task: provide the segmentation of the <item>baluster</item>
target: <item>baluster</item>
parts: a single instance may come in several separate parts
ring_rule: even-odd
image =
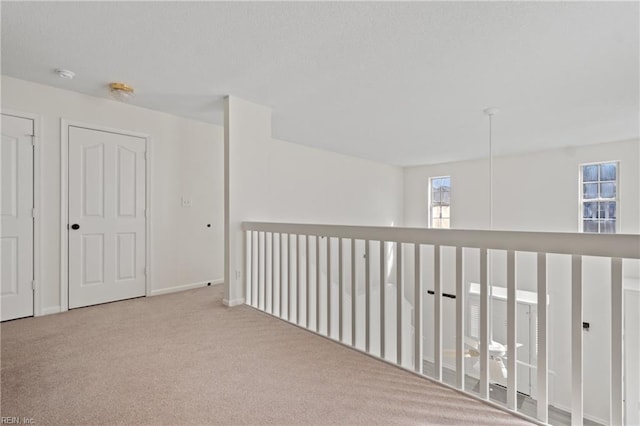
[[[338,281],[339,286],[338,305],[338,320],[339,334],[338,338],[341,343],[343,340],[343,295],[344,291],[343,286],[343,239],[339,237],[338,242],[338,272],[339,276]]]
[[[356,303],[357,299],[356,292],[356,271],[355,248],[355,240],[351,238],[351,330],[351,343],[354,348],[356,344]]]
[[[310,235],[306,235],[305,240],[305,250],[306,254],[305,259],[306,285],[306,289],[305,293],[306,303],[305,328],[310,328],[310,303],[311,279],[310,256]]]
[[[398,365],[402,365],[402,341],[403,323],[402,318],[403,310],[404,290],[403,271],[402,242],[396,242],[396,259],[397,285],[396,308],[397,320],[396,324],[397,328],[396,334],[397,340],[396,355],[396,361]]]
[[[264,232],[259,232],[258,235],[258,309],[265,310],[265,261],[265,242],[266,236]]]
[[[441,275],[441,251],[439,245],[435,245],[434,248],[434,378],[438,381],[442,381],[442,298]]]
[[[572,425],[583,425],[583,385],[582,381],[583,375],[583,334],[582,324],[583,320],[582,309],[582,256],[578,255],[572,255],[572,293],[571,291],[572,303],[571,310],[572,314],[571,329],[572,387],[572,402],[571,421]]]
[[[293,323],[293,306],[295,301],[295,297],[293,293],[294,286],[293,279],[292,268],[295,263],[292,259],[292,256],[295,254],[295,250],[292,250],[292,236],[295,242],[295,235],[289,234],[287,236],[287,279],[288,289],[287,293],[288,307],[288,314],[287,319]]]
[[[275,315],[275,300],[274,302],[276,281],[275,277],[276,253],[275,245],[276,235],[275,233],[271,233],[271,282],[270,291],[271,295],[270,300],[270,313]]]
[[[271,305],[272,307],[271,293],[271,289],[273,284],[272,279],[272,260],[273,254],[271,248],[272,233],[268,232],[264,232],[265,244],[265,257],[264,261],[265,269],[265,280],[264,303],[264,311],[272,314]]]
[[[326,292],[326,298],[327,302],[326,306],[327,324],[327,337],[331,337],[331,302],[332,304],[331,291],[331,238],[327,235],[326,242],[327,246],[326,249],[326,265],[327,269],[326,278],[327,287]]]
[[[319,332],[320,328],[320,236],[316,236],[316,282],[315,280],[316,288],[316,309],[315,313],[316,321],[316,332]]]
[[[385,357],[385,331],[386,325],[385,321],[386,309],[386,304],[385,300],[386,294],[386,261],[385,248],[386,244],[384,241],[380,241],[380,311],[380,357],[384,359]]]
[[[538,339],[537,344],[538,348],[537,361],[537,416],[540,421],[544,423],[548,423],[548,345],[547,341],[548,337],[548,313],[547,290],[547,282],[546,253],[537,253],[537,335]]]
[[[489,293],[490,295],[488,280],[488,267],[487,263],[488,259],[486,248],[481,248],[480,251],[480,340],[478,347],[480,354],[480,387],[479,392],[482,399],[489,399],[489,374],[490,370],[489,363],[489,341],[490,337],[489,324],[489,305]]]
[[[370,325],[371,321],[370,302],[370,240],[366,240],[365,243],[365,318],[365,350],[368,354],[370,351]]]
[[[245,231],[245,274],[244,278],[245,284],[245,304],[251,304],[251,299],[252,295],[251,292],[252,256],[252,231]]]
[[[414,299],[414,371],[422,375],[423,369],[423,358],[422,325],[423,300],[421,265],[421,248],[420,244],[415,244],[415,270]]]
[[[516,286],[516,279],[515,252],[510,249],[507,253],[507,362],[507,372],[508,376],[507,383],[507,407],[512,410],[517,410],[517,324],[516,309],[517,305]]]
[[[612,258],[611,263],[611,370],[610,424],[617,425],[623,423],[623,410],[624,410],[623,397],[623,308],[622,259],[618,258]],[[635,327],[630,326],[632,330]]]
[[[456,384],[459,389],[464,390],[464,358],[465,346],[464,342],[465,334],[465,329],[464,325],[465,317],[465,303],[464,305],[465,296],[463,276],[463,251],[462,247],[456,247],[456,259],[455,263],[456,277]]]
[[[259,264],[258,255],[258,232],[253,232],[252,239],[252,293],[252,306],[258,308],[258,262]]]
[[[300,266],[301,264],[300,260],[301,246],[301,240],[302,236],[299,234],[297,234],[296,239],[296,323],[301,326],[301,299],[302,295],[301,286],[302,288],[301,281],[301,270]]]
[[[285,235],[281,233],[280,236],[280,276],[279,274],[280,282],[280,308],[279,313],[281,318],[284,318],[285,296],[285,280],[284,278],[286,274],[285,264],[286,258],[284,251],[285,249]],[[288,239],[287,235],[286,239]]]

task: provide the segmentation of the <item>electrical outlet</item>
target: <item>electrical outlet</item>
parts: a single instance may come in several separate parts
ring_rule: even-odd
[[[183,197],[181,198],[182,206],[183,207],[191,207],[192,205],[192,200],[189,198]]]
[[[235,273],[235,277],[236,279],[240,279],[241,275],[241,274],[240,270],[236,270]]]

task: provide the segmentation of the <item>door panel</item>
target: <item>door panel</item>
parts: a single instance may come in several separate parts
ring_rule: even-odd
[[[145,294],[146,221],[145,216],[145,156],[146,142],[143,138],[73,126],[69,126],[69,308],[73,308],[141,296]]]
[[[81,285],[84,286],[96,284],[104,284],[104,256],[105,252],[104,247],[104,234],[84,234],[82,237],[82,261],[83,279]]]
[[[104,189],[105,185],[104,178],[104,145],[100,144],[90,146],[82,146],[83,156],[81,160],[82,176],[82,186],[83,192],[81,196],[84,217],[95,217],[104,218]]]
[[[136,263],[136,233],[121,233],[117,235],[117,256],[116,279],[121,280],[130,279],[135,277]]]
[[[136,153],[122,146],[118,146],[117,165],[118,195],[117,201],[118,203],[118,216],[123,217],[136,217],[136,186],[129,183],[135,182],[136,176]]]
[[[33,271],[33,149],[32,141],[33,120],[9,116],[2,114],[2,136],[0,156],[1,201],[0,205],[1,223],[0,247],[1,269],[0,276],[1,320],[6,320],[33,315],[33,291],[32,287]]]

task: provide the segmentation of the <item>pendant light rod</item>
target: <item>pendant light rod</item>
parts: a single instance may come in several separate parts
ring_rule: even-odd
[[[489,117],[489,194],[488,198],[489,204],[489,230],[493,230],[493,156],[492,133],[492,122],[493,116],[499,112],[499,109],[494,107],[490,107],[483,110],[484,114]]]
[[[483,110],[484,114],[489,117],[489,165],[489,194],[488,198],[489,206],[489,230],[493,230],[493,162],[492,127],[492,122],[493,116],[499,112],[498,108],[490,107]],[[494,346],[493,333],[493,287],[492,276],[493,278],[492,257],[489,250],[487,254],[488,266],[488,275],[489,299],[489,345]]]

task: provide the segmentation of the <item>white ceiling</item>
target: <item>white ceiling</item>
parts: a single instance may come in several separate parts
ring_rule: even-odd
[[[397,165],[415,165],[487,156],[487,120],[481,112],[487,106],[498,106],[502,112],[495,118],[495,153],[505,154],[639,137],[639,3],[583,2],[557,3],[489,2],[364,3],[251,3],[109,2],[66,3],[2,2],[2,74],[98,96],[107,96],[106,83],[116,80],[134,85],[138,95],[131,103],[222,125],[222,95],[231,94],[274,108],[274,136],[281,139]],[[78,74],[73,81],[60,80],[52,71],[58,67],[71,69]]]

